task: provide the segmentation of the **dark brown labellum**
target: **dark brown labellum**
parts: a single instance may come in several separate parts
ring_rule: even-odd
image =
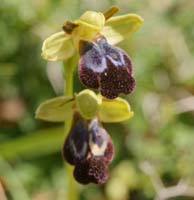
[[[101,127],[96,117],[91,120],[86,120],[81,117],[78,113],[75,113],[73,123],[70,131],[63,148],[63,155],[66,161],[71,164],[75,165],[74,176],[77,181],[83,184],[87,184],[91,182],[93,183],[100,184],[104,183],[108,177],[108,172],[107,165],[112,161],[114,154],[114,149],[113,144],[110,137],[104,128]]]
[[[127,94],[131,93],[135,86],[135,81],[132,75],[132,64],[130,59],[128,55],[121,49],[117,47],[110,45],[104,37],[100,36],[95,42],[84,41],[80,41],[80,49],[79,72],[79,77],[82,83],[88,87],[95,89],[99,89],[102,95],[107,98],[112,99],[117,97],[121,93]]]
[[[102,184],[106,182],[108,178],[108,170],[106,165],[103,159],[101,158],[96,157],[92,157],[80,163],[78,164],[80,165],[76,165],[74,172],[74,176],[77,181],[83,184],[87,184],[91,182],[97,184]]]

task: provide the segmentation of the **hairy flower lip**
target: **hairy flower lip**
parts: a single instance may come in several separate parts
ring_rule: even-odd
[[[89,157],[93,156],[98,157],[102,157],[106,162],[107,163],[111,162],[114,155],[114,149],[112,141],[110,137],[104,128],[102,128],[97,119],[98,118],[95,118],[91,120],[86,120],[82,118],[80,114],[76,113],[74,113],[74,119],[72,125],[72,126],[66,139],[63,148],[62,154],[66,161],[73,165],[75,165],[82,160],[86,159]]]
[[[92,157],[87,160],[85,160],[81,162],[77,165],[76,166],[74,170],[74,176],[77,181],[82,184],[87,184],[91,183],[98,184],[104,184],[107,180],[109,176],[107,165],[105,163],[101,158],[96,157]]]
[[[80,57],[78,67],[79,77],[81,82],[86,86],[93,89],[98,89],[104,97],[109,99],[113,99],[117,97],[122,93],[126,94],[130,94],[133,90],[135,86],[135,81],[133,77],[132,64],[129,56],[122,49],[113,46],[109,44],[104,36],[98,36],[95,42],[84,41],[80,41]]]
[[[75,166],[74,172],[74,176],[77,181],[82,184],[86,184],[90,183],[101,184],[105,183],[108,178],[108,165],[112,160],[114,156],[114,147],[111,139],[106,130],[102,128],[97,119],[97,118],[90,120],[86,120],[81,117],[79,113],[75,113],[73,123],[69,133],[64,144],[62,154],[65,160],[70,164]]]

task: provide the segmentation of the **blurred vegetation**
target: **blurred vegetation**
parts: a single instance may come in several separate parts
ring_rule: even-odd
[[[116,154],[110,170],[111,174],[109,181],[103,186],[90,185],[86,187],[80,186],[80,200],[131,200],[168,199],[173,196],[167,196],[169,191],[163,188],[162,181],[165,187],[177,185],[174,196],[182,196],[172,198],[178,200],[194,198],[194,145],[194,35],[194,0],[165,0],[161,1],[149,0],[122,0],[118,1],[76,0],[0,0],[0,158],[0,199],[21,200],[63,200],[66,193],[66,181],[60,149],[64,141],[63,134],[63,124],[56,124],[39,121],[34,119],[34,112],[39,103],[49,98],[62,94],[63,88],[63,80],[61,63],[47,63],[40,57],[42,41],[49,35],[60,30],[63,23],[66,19],[75,19],[86,10],[103,11],[114,3],[120,6],[120,14],[132,12],[140,15],[146,20],[141,29],[129,39],[120,44],[130,55],[134,64],[134,74],[137,84],[136,89],[128,98],[135,115],[132,119],[120,124],[105,124],[114,141]],[[75,73],[75,90],[78,91],[82,88]]]

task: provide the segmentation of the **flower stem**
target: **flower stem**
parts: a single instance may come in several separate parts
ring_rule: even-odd
[[[75,66],[75,57],[73,57],[68,60],[64,62],[64,70],[65,76],[64,74],[65,81],[64,90],[64,94],[68,96],[72,96],[73,94],[73,73]],[[78,194],[76,186],[76,183],[73,176],[73,167],[67,163],[64,163],[68,180],[67,189],[67,199],[70,200],[78,200]],[[64,136],[66,138],[69,131],[71,127],[73,116],[69,116],[68,120],[65,121]]]
[[[65,82],[64,89],[64,93],[66,96],[70,96],[73,95],[73,70],[72,70],[70,65],[69,67],[70,62],[65,62],[64,65],[65,73],[64,71],[65,75]]]

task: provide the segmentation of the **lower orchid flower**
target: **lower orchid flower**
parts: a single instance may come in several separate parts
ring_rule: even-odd
[[[111,138],[107,132],[102,126],[100,122],[118,122],[126,120],[132,117],[133,113],[130,109],[130,107],[126,100],[118,98],[112,100],[104,99],[101,95],[97,95],[92,91],[87,89],[82,91],[74,96],[57,97],[42,103],[38,108],[36,112],[36,118],[47,120],[47,121],[58,122],[67,120],[72,115],[73,119],[71,127],[65,141],[62,151],[64,159],[70,164],[74,166],[74,177],[79,183],[86,184],[90,183],[101,184],[105,183],[109,176],[108,171],[108,164],[110,164],[114,156],[114,147]]]
[[[113,144],[110,137],[106,131],[99,123],[98,119],[94,118],[90,120],[86,120],[79,114],[75,112],[73,123],[70,131],[64,145],[63,150],[63,155],[66,161],[71,164],[75,166],[74,172],[74,176],[77,181],[83,184],[87,184],[91,182],[92,183],[101,184],[105,183],[108,178],[108,170],[107,165],[112,161],[114,154],[114,149]]]

